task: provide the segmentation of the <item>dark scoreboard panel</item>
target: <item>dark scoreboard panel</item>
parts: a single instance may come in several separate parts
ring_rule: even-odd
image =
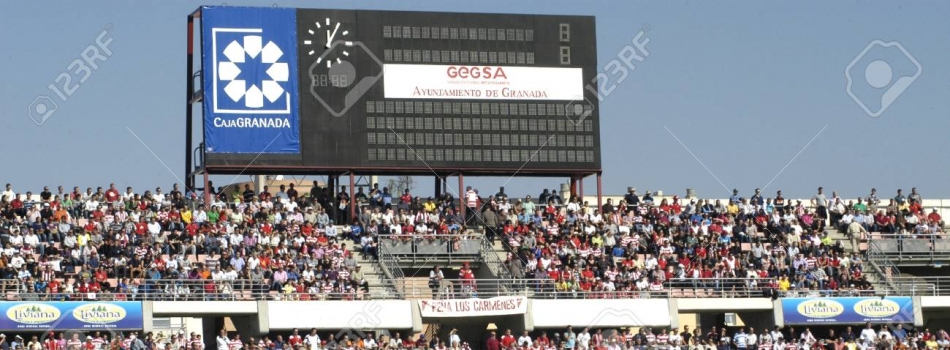
[[[600,170],[599,113],[595,88],[585,88],[597,73],[595,20],[586,16],[560,16],[298,9],[296,14],[299,97],[299,154],[243,154],[206,152],[206,163],[212,168],[216,165],[237,165],[256,156],[255,165],[273,165],[278,173],[281,166],[320,169],[365,169],[403,171],[438,169],[488,173],[520,170],[524,173],[567,173]]]

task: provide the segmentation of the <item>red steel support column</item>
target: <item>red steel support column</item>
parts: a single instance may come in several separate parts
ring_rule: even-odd
[[[584,177],[578,177],[578,193],[577,197],[581,204],[583,203],[584,189]]]
[[[211,191],[214,190],[209,188],[209,175],[207,169],[205,169],[201,172],[203,173],[204,193],[205,210],[210,210],[211,202]]]
[[[355,174],[351,169],[349,176],[350,180],[349,191],[349,196],[350,200],[349,203],[350,219],[350,223],[345,224],[350,224],[357,216],[357,209],[355,203],[356,203],[355,196]]]
[[[461,216],[462,222],[466,222],[467,204],[464,198],[466,195],[464,184],[464,179],[463,175],[460,171],[458,174],[458,180],[459,184],[458,186],[459,190],[459,194],[458,198],[459,202],[459,209],[458,211]]]
[[[573,175],[570,179],[569,187],[571,195],[575,195],[578,193],[577,182],[577,177]],[[567,200],[569,200],[569,197],[565,198],[564,199],[564,195],[562,192],[562,199],[566,201]]]
[[[598,172],[596,175],[597,189],[597,197],[598,209],[599,209],[603,206],[602,197],[602,173]]]

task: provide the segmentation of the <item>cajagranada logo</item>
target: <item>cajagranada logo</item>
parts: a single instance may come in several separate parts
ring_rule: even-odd
[[[844,312],[844,308],[842,304],[838,302],[830,300],[812,300],[803,302],[799,305],[797,309],[800,314],[807,317],[818,318],[829,318],[837,316]]]
[[[854,307],[854,311],[858,314],[866,317],[879,318],[889,317],[895,315],[900,312],[901,306],[894,301],[885,299],[883,300],[868,299],[855,303]]]
[[[121,320],[125,318],[127,314],[125,309],[116,305],[110,304],[91,304],[78,307],[73,310],[73,317],[80,321],[89,323],[104,324],[113,323]]]
[[[60,310],[58,308],[44,304],[24,304],[12,307],[7,312],[7,317],[14,322],[28,324],[41,324],[53,322],[60,318],[61,314]]]

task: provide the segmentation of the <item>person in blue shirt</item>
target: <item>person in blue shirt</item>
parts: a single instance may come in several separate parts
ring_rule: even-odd
[[[730,202],[738,204],[741,203],[741,198],[738,193],[739,193],[737,189],[734,189],[733,192],[732,196],[730,196]]]
[[[392,208],[392,203],[393,199],[388,187],[384,187],[382,195],[382,203],[384,208],[388,210]]]
[[[758,188],[757,188],[754,195],[750,198],[750,204],[760,206],[760,207],[764,205],[764,201],[763,197],[760,192],[762,191]]]
[[[572,331],[572,327],[568,326],[567,331],[565,333],[565,343],[564,348],[567,349],[574,349],[576,344],[576,334]]]
[[[747,342],[748,336],[745,332],[745,328],[740,328],[740,330],[734,335],[733,339],[733,343],[736,348],[742,350],[747,348]]]
[[[693,222],[701,222],[703,219],[703,215],[697,212],[692,215],[691,214],[690,221]]]
[[[641,201],[647,204],[653,205],[654,200],[650,191],[647,191],[644,195]]]
[[[904,342],[905,338],[907,337],[907,333],[902,324],[903,323],[898,323],[896,327],[893,329],[892,334],[899,344],[900,343]]]
[[[624,257],[625,253],[625,251],[623,247],[619,245],[615,245],[613,249],[612,254],[614,257],[618,257],[620,258]]]
[[[577,221],[577,217],[574,211],[569,211],[569,212],[566,219],[568,223],[568,224],[573,225]]]

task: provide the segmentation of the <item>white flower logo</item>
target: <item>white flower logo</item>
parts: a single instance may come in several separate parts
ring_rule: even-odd
[[[229,82],[223,90],[235,103],[244,98],[244,105],[248,108],[262,108],[264,104],[264,98],[273,103],[284,95],[285,91],[280,83],[287,82],[289,77],[289,68],[288,63],[280,63],[276,62],[284,55],[282,51],[272,40],[262,47],[262,40],[260,36],[249,35],[243,37],[243,45],[236,40],[232,41],[223,52],[226,59],[218,63],[218,74],[221,81]],[[247,80],[237,79],[242,71],[237,63],[246,63],[246,56],[255,60],[259,54],[261,58],[261,62],[268,66],[265,72],[267,77],[262,80],[259,87],[255,84],[247,85]]]

